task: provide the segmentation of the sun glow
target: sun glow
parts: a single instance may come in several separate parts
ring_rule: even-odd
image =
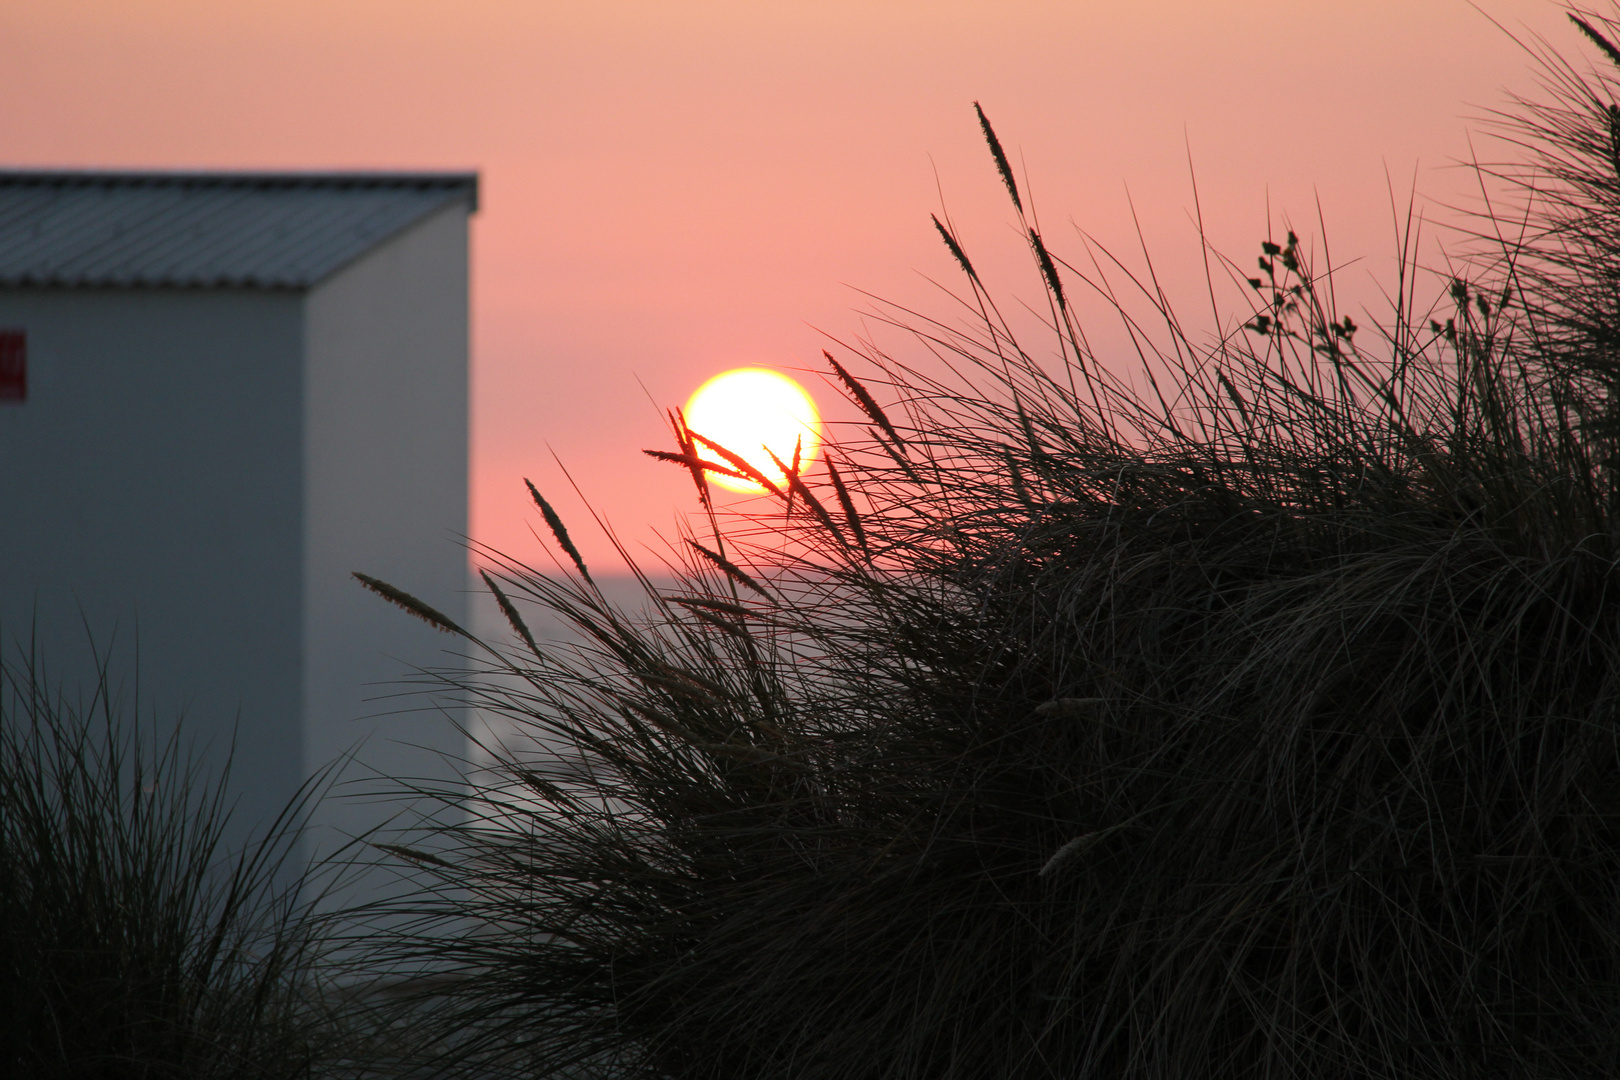
[[[688,430],[715,443],[748,462],[758,472],[779,486],[787,481],[783,469],[771,460],[771,452],[791,468],[797,446],[801,473],[808,469],[820,447],[820,421],[814,402],[795,381],[775,371],[761,368],[743,368],[727,371],[708,380],[691,396],[684,413]],[[737,492],[762,493],[765,489],[756,482],[710,471],[709,480],[722,487]],[[699,456],[725,464],[723,457],[698,441]]]

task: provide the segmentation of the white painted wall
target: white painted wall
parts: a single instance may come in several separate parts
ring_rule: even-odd
[[[104,650],[116,637],[115,673],[132,682],[137,648],[144,715],[166,721],[183,711],[193,734],[223,750],[236,727],[236,780],[242,822],[261,819],[302,777],[299,628],[304,618],[300,557],[303,516],[301,488],[302,299],[293,293],[147,290],[0,290],[0,325],[26,329],[29,355],[29,400],[0,404],[0,642],[11,660],[36,623],[46,662],[57,676],[79,683],[93,671],[88,637]]]
[[[460,712],[439,712],[432,701],[402,684],[415,668],[455,666],[465,642],[436,631],[360,587],[350,574],[357,569],[417,596],[461,625],[467,625],[468,383],[468,218],[466,205],[451,205],[413,226],[318,285],[305,300],[304,516],[303,651],[304,767],[311,772],[351,749],[357,754],[347,790],[389,788],[389,782],[366,777],[448,777],[438,754],[465,755]],[[380,825],[396,807],[343,798],[321,810],[322,844]]]

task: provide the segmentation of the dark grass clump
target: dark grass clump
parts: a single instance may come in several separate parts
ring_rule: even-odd
[[[157,740],[109,684],[106,670],[81,699],[51,685],[34,655],[0,665],[0,1075],[43,1080],[203,1080],[210,1077],[284,1080],[315,1075],[317,1064],[342,1052],[312,990],[319,942],[298,904],[296,874],[280,874],[295,842],[301,801],[240,852],[227,848],[227,777],[210,778],[188,753],[178,731]]]
[[[936,223],[966,274],[962,325],[892,312],[915,346],[911,361],[868,344],[833,369],[873,424],[831,446],[826,480],[795,477],[768,512],[708,522],[643,615],[614,608],[588,578],[550,576],[508,559],[485,579],[517,635],[464,689],[533,737],[504,747],[434,851],[394,850],[423,875],[412,927],[384,943],[394,961],[446,966],[424,1028],[455,1063],[488,1075],[708,1078],[1570,1078],[1620,1075],[1620,557],[1614,414],[1620,183],[1610,69],[1582,77],[1566,64],[1551,103],[1522,114],[1518,135],[1566,166],[1518,188],[1531,222],[1462,275],[1433,281],[1404,253],[1389,318],[1361,327],[1336,309],[1330,278],[1293,233],[1264,242],[1255,271],[1226,264],[1252,304],[1230,330],[1206,339],[1186,330],[1150,283],[1140,291],[1156,325],[1118,308],[1143,356],[1134,373],[1087,347],[1073,298],[1115,295],[1107,279],[1064,262],[1035,227],[988,119],[980,119],[1030,248],[1049,345],[1023,347],[946,223]],[[585,645],[543,649],[524,622],[530,603],[571,620]],[[709,448],[676,419],[677,461],[699,481]],[[1582,15],[1592,37],[1613,40],[1612,23]]]

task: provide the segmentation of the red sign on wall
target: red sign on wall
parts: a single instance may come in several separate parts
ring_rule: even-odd
[[[27,400],[27,356],[25,331],[18,329],[0,329],[0,402]]]

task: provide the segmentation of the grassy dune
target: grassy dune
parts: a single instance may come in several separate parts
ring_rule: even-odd
[[[978,119],[1030,253],[1043,340],[1022,340],[945,221],[934,223],[964,275],[954,316],[891,312],[909,346],[830,351],[827,362],[871,423],[832,442],[825,476],[796,478],[757,514],[711,508],[702,467],[745,468],[673,416],[674,446],[658,455],[692,472],[701,506],[676,587],[651,590],[651,615],[630,616],[599,595],[556,513],[534,496],[577,574],[564,579],[504,558],[486,579],[513,629],[462,690],[535,738],[531,753],[510,746],[471,798],[471,821],[438,834],[436,853],[400,851],[421,876],[420,931],[387,942],[396,957],[430,955],[456,972],[431,1013],[454,1060],[484,1074],[793,1078],[1591,1077],[1620,1071],[1620,599],[1616,384],[1620,372],[1620,132],[1614,24],[1582,16],[1600,68],[1591,74],[1544,52],[1549,100],[1519,103],[1498,119],[1523,158],[1484,177],[1506,198],[1454,275],[1427,273],[1406,249],[1387,315],[1362,325],[1336,307],[1330,274],[1291,231],[1240,260],[1209,260],[1250,297],[1226,332],[1190,328],[1148,283],[1118,312],[1144,350],[1136,367],[1090,353],[1072,297],[1120,294],[1042,237],[988,118]],[[587,647],[541,649],[524,622],[533,606],[573,622]]]

